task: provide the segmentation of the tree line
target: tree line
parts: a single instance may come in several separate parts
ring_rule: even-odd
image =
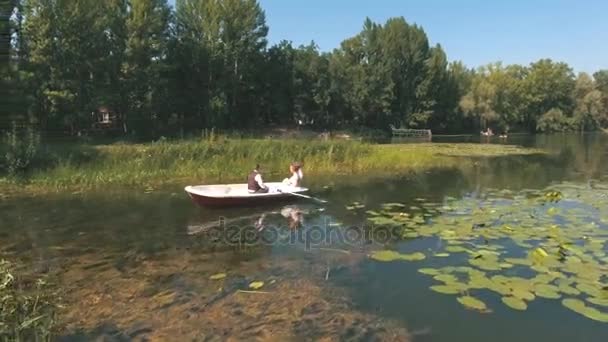
[[[164,0],[0,0],[1,28],[11,27],[10,39],[1,41],[3,51],[10,51],[9,67],[1,69],[4,88],[10,85],[12,105],[3,110],[4,122],[19,119],[34,123],[44,131],[77,131],[91,126],[91,114],[104,105],[121,115],[130,134],[151,137],[212,128],[227,129],[247,129],[274,126],[305,126],[318,129],[388,129],[389,125],[417,128],[429,128],[438,133],[472,132],[490,127],[495,130],[546,131],[591,130],[608,125],[608,70],[575,74],[567,64],[543,59],[526,66],[496,63],[473,69],[458,61],[449,61],[441,45],[431,45],[423,28],[400,17],[378,24],[366,18],[360,33],[345,40],[332,52],[322,52],[314,42],[299,47],[286,40],[270,46],[267,40],[268,28],[263,10],[257,0],[177,0],[174,9]]]

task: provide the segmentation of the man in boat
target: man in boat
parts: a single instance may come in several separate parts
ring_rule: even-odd
[[[302,163],[298,162],[293,162],[292,164],[291,162],[289,169],[290,169],[291,177],[283,180],[283,184],[294,187],[300,187],[301,185],[301,181],[303,177],[302,167]]]
[[[248,193],[268,193],[269,189],[264,183],[261,174],[259,170],[261,165],[257,164],[254,170],[249,174],[247,179],[248,189]]]

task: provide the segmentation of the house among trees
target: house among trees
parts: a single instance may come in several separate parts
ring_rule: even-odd
[[[93,122],[91,127],[91,131],[96,132],[102,131],[103,132],[107,132],[118,131],[123,129],[123,121],[120,115],[115,111],[111,108],[107,106],[100,106],[96,111],[92,112],[92,116]]]

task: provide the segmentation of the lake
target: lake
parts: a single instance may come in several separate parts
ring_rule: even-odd
[[[305,200],[266,207],[227,209],[201,209],[194,206],[180,188],[99,191],[4,199],[0,203],[0,246],[3,257],[19,262],[31,271],[52,276],[61,292],[61,341],[116,340],[321,340],[508,341],[606,341],[608,332],[608,266],[608,134],[565,134],[561,135],[512,136],[506,141],[474,138],[475,142],[517,144],[547,150],[549,155],[513,156],[480,158],[469,172],[453,168],[430,170],[426,173],[385,178],[341,178],[308,181],[315,195],[328,201],[327,205]],[[434,137],[434,142],[469,142],[472,138]]]

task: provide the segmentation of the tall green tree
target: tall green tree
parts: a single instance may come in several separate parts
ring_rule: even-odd
[[[199,127],[211,126],[228,127],[241,127],[254,124],[260,116],[257,99],[263,92],[263,86],[256,75],[258,68],[263,66],[268,28],[265,23],[265,15],[256,0],[177,0],[176,5],[176,55],[174,59],[176,65],[177,88],[193,92],[185,98],[193,100],[179,106],[199,118]]]
[[[164,119],[165,124],[167,118],[163,116],[167,110],[164,105],[167,101],[167,89],[168,85],[166,81],[167,69],[167,51],[170,35],[169,28],[171,17],[171,11],[166,0],[130,0],[126,27],[127,33],[125,57],[122,67],[125,81],[121,84],[124,88],[125,108],[130,126],[137,130],[152,131]]]
[[[549,59],[542,59],[530,65],[527,75],[523,81],[523,90],[524,96],[523,100],[526,106],[524,110],[524,123],[527,128],[533,132],[536,128],[536,122],[541,115],[548,112],[552,109],[558,109],[564,113],[572,113],[574,106],[572,95],[575,85],[575,81],[573,71],[567,64],[559,62],[554,62]]]
[[[592,130],[606,123],[606,109],[603,102],[602,93],[600,90],[596,89],[596,85],[591,76],[586,73],[580,73],[577,78],[573,95],[576,106],[574,112],[574,121],[581,130]]]
[[[122,0],[97,1],[93,0],[26,0],[24,32],[25,46],[29,67],[32,74],[31,85],[36,100],[35,111],[44,127],[69,127],[73,132],[79,127],[86,126],[90,119],[90,113],[100,105],[120,108],[121,89],[120,85],[121,65],[124,54],[126,3]]]

